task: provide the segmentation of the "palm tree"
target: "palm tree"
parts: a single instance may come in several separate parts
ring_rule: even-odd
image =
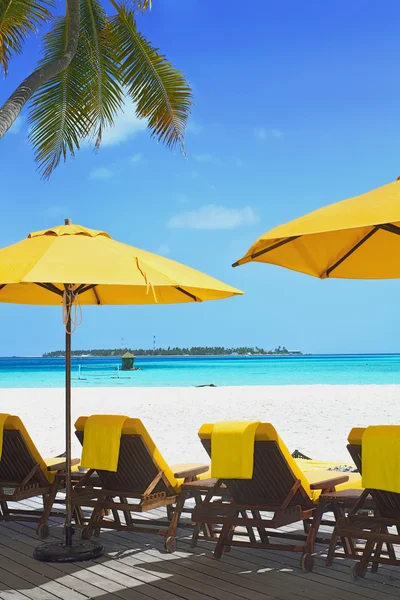
[[[137,118],[145,118],[152,135],[168,147],[183,146],[185,128],[192,104],[192,91],[182,72],[176,69],[137,29],[136,14],[151,8],[151,0],[110,0],[115,14],[108,16],[100,0],[66,0],[66,16],[54,17],[52,12],[55,6],[55,0],[0,0],[0,67],[7,76],[10,58],[21,52],[26,38],[48,22],[53,21],[51,30],[44,35],[44,55],[37,68],[17,88],[0,109],[0,139],[7,132],[26,103],[30,100],[29,124],[30,130],[29,137],[35,151],[35,159],[44,178],[48,178],[62,159],[66,160],[68,154],[73,156],[84,139],[93,140],[96,149],[100,146],[104,129],[113,125],[116,114],[122,109],[127,98],[134,100]]]

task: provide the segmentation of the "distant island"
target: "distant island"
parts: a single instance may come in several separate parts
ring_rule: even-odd
[[[279,346],[273,350],[266,350],[262,348],[254,347],[240,347],[236,348],[214,347],[198,347],[184,348],[174,347],[150,349],[127,349],[129,348],[111,349],[73,350],[71,356],[80,357],[120,357],[128,351],[137,356],[242,356],[287,355],[304,355],[300,350],[288,350],[284,347]],[[42,356],[52,358],[65,356],[65,350],[58,350],[43,354]]]

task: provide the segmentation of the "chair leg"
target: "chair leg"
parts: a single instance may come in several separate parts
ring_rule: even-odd
[[[131,526],[133,525],[132,516],[130,512],[131,511],[123,511],[123,514],[125,519],[126,525]],[[123,503],[128,504],[128,501],[126,497],[120,497],[120,502]]]
[[[166,539],[171,538],[169,537],[176,538],[176,531],[178,527],[183,508],[186,500],[186,495],[183,490],[179,495],[176,504],[175,509],[171,518],[168,530],[166,534]]]
[[[0,501],[0,516],[5,516],[9,514],[9,511],[8,506],[6,501]]]
[[[216,559],[220,559],[221,558],[225,548],[225,545],[229,537],[231,530],[232,525],[229,518],[226,516],[226,521],[222,528],[213,554]]]
[[[375,560],[372,564],[371,572],[375,573],[378,571],[379,565],[379,558],[381,554],[382,550],[383,544],[384,543],[380,542],[378,543],[377,543],[375,548],[374,557]]]
[[[269,544],[269,538],[266,532],[265,528],[260,527],[256,527],[259,534],[262,543],[265,544]],[[253,518],[261,520],[261,516],[260,511],[256,510],[255,509],[252,513]]]
[[[337,543],[340,536],[340,520],[336,525],[332,534],[330,543],[326,560],[325,564],[328,568],[329,567],[333,564]]]
[[[249,525],[250,526],[246,526],[246,527],[250,541],[250,542],[255,543],[256,543],[256,538],[253,529],[253,527]],[[248,520],[247,512],[245,511],[240,511],[241,516],[242,516],[245,521]],[[230,540],[231,540],[234,534],[234,527],[233,530],[230,535]],[[228,550],[229,552],[230,548],[229,546],[229,551],[227,547],[227,552]]]
[[[98,524],[101,520],[103,512],[101,507],[97,503],[93,510],[88,523],[82,530],[82,539],[89,539],[92,537],[94,530],[98,528]]]
[[[386,545],[389,557],[391,560],[395,560],[396,562],[396,554],[392,543],[388,542],[386,542]],[[383,527],[382,530],[382,532],[388,534],[388,530],[387,527]]]
[[[341,541],[345,554],[347,555],[356,556],[355,547],[352,538],[341,537]],[[332,509],[335,519],[336,523],[341,519],[346,517],[343,511],[334,501],[332,504]]]
[[[168,521],[172,521],[171,520],[173,516],[174,508],[173,510],[173,505],[167,505],[166,509],[167,511],[167,517]]]
[[[43,539],[48,536],[48,519],[58,491],[58,483],[56,479],[52,485],[49,494],[43,496],[43,500],[44,504],[43,512],[41,517],[36,531],[39,536]]]
[[[358,574],[361,578],[366,573],[373,551],[374,551],[375,543],[375,542],[370,540],[366,542],[363,553],[361,557],[361,558],[358,570]]]
[[[306,552],[312,553],[314,550],[315,543],[322,518],[323,514],[323,509],[321,505],[318,505],[315,510],[311,523],[307,537],[306,542]]]

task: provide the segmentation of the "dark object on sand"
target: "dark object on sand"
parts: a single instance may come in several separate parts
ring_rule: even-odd
[[[196,386],[194,386],[198,388],[207,387],[217,387],[216,385],[211,383],[212,384],[204,384]]]
[[[295,449],[291,456],[296,459],[312,460],[311,458],[301,453],[299,450]]]

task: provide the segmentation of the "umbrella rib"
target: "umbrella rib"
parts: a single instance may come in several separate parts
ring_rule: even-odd
[[[94,294],[96,299],[97,304],[100,305],[101,303],[99,298],[98,293],[96,289],[96,286],[92,288]]]
[[[181,287],[179,286],[175,286],[175,289],[179,291],[192,299],[196,302],[200,301],[199,300],[196,296],[187,291]]]
[[[325,277],[329,278],[330,274],[356,251],[376,233],[380,228],[379,226],[376,226],[371,230],[354,246],[341,258],[325,271]]]
[[[84,284],[82,284],[77,288],[76,292],[82,294],[96,287],[98,285],[96,284],[92,284],[88,285]]]
[[[400,227],[397,226],[390,223],[386,223],[388,224],[379,225],[379,228],[391,233],[395,234],[400,235]]]
[[[297,235],[299,236],[292,236],[288,238],[286,238],[270,246],[252,254],[251,255],[251,259],[257,258],[258,257],[291,242],[301,237],[301,235]],[[240,266],[240,260],[232,264],[232,267],[235,267]]]
[[[45,283],[35,282],[36,285],[45,289],[60,296],[63,296],[63,291],[58,288],[53,284],[49,283]]]

